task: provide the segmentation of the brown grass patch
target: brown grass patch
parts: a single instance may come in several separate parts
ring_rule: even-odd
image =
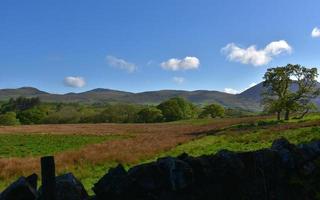
[[[68,134],[92,134],[105,135],[109,134],[128,135],[133,136],[126,139],[107,141],[101,144],[96,144],[90,145],[79,150],[62,152],[55,155],[57,172],[64,171],[75,166],[80,167],[86,164],[101,164],[107,161],[123,163],[136,163],[144,159],[148,159],[162,152],[170,149],[178,145],[200,137],[209,132],[213,132],[232,125],[251,122],[266,118],[268,117],[248,117],[244,118],[224,119],[217,119],[205,125],[194,125],[186,123],[139,124],[80,124],[58,125],[33,125],[9,127],[0,127],[0,133],[25,133],[42,133],[59,134],[63,135]],[[0,179],[9,179],[18,175],[27,175],[34,172],[39,173],[39,157],[31,157],[27,158],[4,158],[0,159]]]

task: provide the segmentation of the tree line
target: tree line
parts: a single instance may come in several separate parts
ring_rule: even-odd
[[[249,115],[253,113],[239,109],[228,109],[218,104],[209,104],[204,106],[196,105],[180,97],[171,98],[157,105],[147,105],[125,104],[121,103],[113,104],[95,104],[65,103],[53,103],[41,102],[39,98],[30,98],[20,97],[15,99],[11,99],[7,102],[3,102],[0,107],[0,124],[5,125],[32,124],[56,124],[79,123],[147,123],[166,122],[199,118],[208,118],[225,117]]]

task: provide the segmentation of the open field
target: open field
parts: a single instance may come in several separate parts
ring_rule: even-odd
[[[128,166],[155,159],[160,156],[177,155],[184,152],[194,155],[211,154],[223,149],[239,151],[248,151],[268,147],[275,138],[284,137],[295,143],[301,143],[320,138],[320,115],[312,115],[303,120],[294,120],[284,123],[276,123],[267,116],[202,120],[183,121],[171,123],[147,124],[100,124],[56,125],[32,125],[28,126],[0,127],[0,190],[19,175],[27,175],[33,172],[39,173],[39,157],[43,155],[54,154],[56,159],[57,173],[62,173],[71,171],[83,182],[88,189],[111,167],[119,163]]]
[[[108,135],[107,136],[91,135],[63,135],[41,134],[1,134],[0,147],[0,154],[2,158],[17,157],[41,156],[54,154],[68,150],[75,150],[87,145],[100,143],[104,142],[108,140],[117,139],[123,138],[124,137]]]

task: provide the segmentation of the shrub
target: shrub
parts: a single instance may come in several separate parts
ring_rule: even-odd
[[[210,117],[214,118],[219,117],[223,117],[225,112],[225,109],[221,106],[217,104],[211,104],[206,106],[205,106],[203,110],[200,115],[200,118],[204,118],[209,116]]]
[[[165,121],[173,121],[185,119],[190,119],[195,117],[196,115],[196,108],[192,103],[187,101],[184,98],[176,97],[163,102],[156,107],[161,110]]]
[[[105,109],[99,114],[95,117],[94,121],[97,122],[102,123],[106,122],[115,123],[132,123],[136,121],[137,121],[137,113],[139,112],[140,108],[139,106],[127,104],[117,104],[113,105],[107,105]]]
[[[163,119],[162,111],[160,109],[153,107],[146,107],[148,108],[144,108],[138,112],[137,117],[137,121],[143,123],[148,123],[161,122]]]
[[[18,119],[16,117],[16,113],[14,112],[8,112],[4,114],[1,114],[0,117],[0,124],[3,125],[16,125],[20,124]]]
[[[46,114],[41,110],[36,108],[32,108],[18,113],[17,116],[17,117],[22,124],[37,124],[41,123],[41,121],[45,118]]]
[[[61,108],[56,112],[51,113],[45,117],[42,121],[42,123],[55,124],[59,124],[74,123],[78,123],[80,120],[80,114],[77,110],[77,109],[71,106],[65,106]]]

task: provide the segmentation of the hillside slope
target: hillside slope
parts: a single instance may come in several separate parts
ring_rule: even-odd
[[[218,103],[226,107],[235,108],[234,107],[251,110],[260,110],[260,106],[259,103],[242,96],[235,95],[217,91],[200,90],[194,91],[172,90],[149,91],[147,92],[136,93],[100,88],[80,93],[54,94],[41,91],[35,88],[27,87],[14,89],[4,89],[0,90],[0,101],[5,101],[11,98],[15,98],[20,96],[31,97],[38,97],[45,102],[69,102],[92,103],[106,102],[113,103],[117,102],[126,103],[149,104],[157,104],[167,99],[174,97],[183,97],[196,104]]]
[[[261,94],[262,94],[264,89],[263,84],[262,82],[252,87],[237,95],[239,97],[246,98],[244,99],[249,99],[249,101],[253,101],[257,103],[261,101]],[[320,96],[313,100],[314,104],[315,102],[319,107],[320,105]],[[290,88],[292,92],[293,91],[297,90],[297,84],[292,84]],[[320,83],[319,84],[318,82],[317,87],[320,88]]]
[[[31,97],[38,97],[45,102],[62,102],[97,103],[124,103],[147,104],[156,104],[173,97],[182,97],[196,104],[218,103],[226,107],[233,108],[240,108],[255,111],[261,110],[260,100],[261,102],[261,94],[263,91],[263,84],[260,83],[239,94],[235,95],[217,91],[201,90],[192,91],[176,90],[167,90],[151,91],[136,93],[122,91],[116,90],[99,88],[80,93],[52,94],[30,87],[25,87],[14,89],[0,89],[0,101],[5,101],[11,98],[15,98],[20,96]],[[320,96],[313,101],[320,107]],[[295,85],[292,85],[290,89],[295,90]],[[318,83],[318,87],[320,88],[320,83]]]

